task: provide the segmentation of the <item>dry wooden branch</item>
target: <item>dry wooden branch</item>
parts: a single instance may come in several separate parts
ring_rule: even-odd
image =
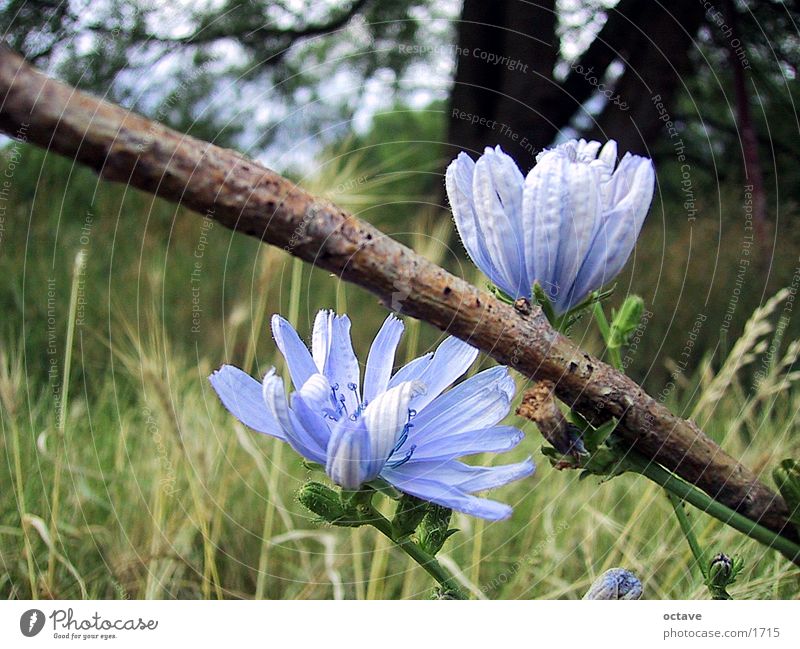
[[[596,424],[615,416],[620,422],[619,434],[642,454],[668,468],[724,504],[753,520],[792,539],[797,535],[787,521],[787,508],[782,499],[763,485],[753,473],[728,455],[693,423],[676,417],[632,380],[584,352],[552,328],[537,307],[528,316],[458,278],[332,204],[312,196],[274,172],[238,154],[192,138],[44,76],[6,48],[0,51],[0,130],[86,164],[108,180],[122,182],[186,206],[234,230],[252,235],[373,292],[387,307],[402,294],[401,310],[463,339],[530,378],[552,380],[558,397]]]
[[[554,398],[556,387],[552,381],[546,380],[540,380],[522,395],[521,403],[516,411],[517,415],[535,422],[543,437],[558,451],[563,454],[570,455],[577,458],[582,450],[582,444],[576,444],[579,438],[573,432],[570,424],[558,406]]]

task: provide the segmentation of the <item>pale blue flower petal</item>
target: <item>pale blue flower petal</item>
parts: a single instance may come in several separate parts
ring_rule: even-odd
[[[486,248],[486,244],[475,212],[472,186],[475,163],[466,153],[462,152],[449,165],[446,172],[446,187],[458,232],[467,251],[474,263],[480,268],[493,280],[499,276]]]
[[[455,337],[448,337],[439,345],[429,363],[416,375],[405,380],[420,380],[426,385],[426,393],[418,398],[414,407],[419,411],[436,398],[447,387],[463,375],[476,359],[478,354],[477,349]]]
[[[375,338],[368,354],[364,378],[363,393],[363,399],[368,403],[387,389],[393,368],[396,350],[404,329],[403,322],[391,314],[386,319]]]
[[[325,457],[325,446],[320,443],[320,434],[316,436],[305,429],[288,405],[282,380],[276,374],[273,368],[265,375],[262,385],[262,392],[266,408],[280,424],[285,434],[286,441],[291,445],[294,450],[304,457],[315,462],[323,462]]]
[[[360,370],[358,361],[353,350],[350,332],[351,324],[349,318],[344,315],[335,317],[332,322],[332,335],[325,374],[332,385],[336,388],[340,400],[343,400],[349,414],[354,413],[360,404]]]
[[[506,172],[506,166],[495,151],[489,149],[476,163],[473,176],[473,194],[476,212],[479,216],[479,226],[483,234],[488,255],[499,272],[502,281],[497,285],[513,298],[529,295],[530,284],[527,279],[522,252],[522,240],[519,228],[519,215],[513,213],[514,205],[518,211],[521,205],[522,178],[521,173],[516,189],[510,185],[517,179]],[[501,194],[512,204],[507,207],[501,199]]]
[[[434,472],[429,479],[408,476],[404,472],[404,466],[397,469],[385,471],[383,477],[401,491],[417,497],[466,514],[493,521],[502,520],[510,517],[513,511],[509,505],[492,500],[476,497],[466,493],[452,486],[438,481],[434,479]]]
[[[522,462],[512,464],[486,467],[468,465],[456,460],[436,462],[418,462],[410,461],[392,470],[400,473],[408,479],[433,479],[470,493],[496,488],[532,474],[535,470],[535,466],[532,460],[529,458]]]
[[[280,424],[284,431],[291,431],[292,425],[289,415],[289,411],[283,381],[277,374],[275,368],[271,368],[265,375],[262,381],[262,390],[263,402],[268,410],[275,419]]]
[[[382,464],[387,461],[396,445],[405,426],[409,420],[409,410],[413,401],[425,392],[425,385],[419,381],[409,381],[390,389],[378,396],[366,407],[363,416],[370,440],[371,449],[374,454],[375,459],[380,459]]]
[[[271,321],[273,336],[279,349],[284,357],[294,386],[299,389],[308,379],[312,375],[318,371],[313,359],[307,348],[290,323],[279,315],[274,315]]]
[[[335,404],[332,398],[332,389],[329,381],[323,374],[315,373],[309,378],[299,391],[295,392],[293,396],[295,395],[302,398],[310,405],[316,408],[321,412],[326,409],[333,408]]]
[[[363,483],[376,478],[382,465],[377,463],[370,447],[370,438],[363,417],[354,421],[347,417],[343,417],[333,427],[327,450],[326,472],[335,483],[346,489],[353,490],[358,489]]]
[[[562,229],[560,234],[556,282],[564,289],[559,297],[563,296],[572,285],[593,238],[600,226],[602,209],[600,193],[595,174],[588,165],[572,164],[567,175],[568,181],[567,194],[569,198],[569,206],[566,219],[562,223]]]
[[[561,227],[567,216],[568,203],[565,193],[567,185],[565,178],[567,172],[568,162],[563,156],[551,155],[546,158],[540,157],[538,162],[529,173],[526,179],[523,194],[523,231],[527,273],[532,282],[537,281],[551,299],[557,296],[556,274]]]
[[[329,422],[324,413],[332,411],[334,406],[331,397],[331,387],[327,379],[322,374],[316,374],[309,379],[300,391],[296,392],[291,395],[292,410],[297,420],[302,427],[315,442],[314,450],[324,457],[330,436],[330,429]]]
[[[629,175],[615,179],[613,190],[617,207],[604,215],[602,225],[596,234],[577,277],[571,293],[571,303],[578,303],[591,291],[596,289],[613,279],[623,268],[635,246],[653,195],[655,176],[652,164],[649,160],[635,156],[629,156],[625,165],[620,167]]]
[[[330,350],[332,335],[334,312],[330,310],[320,310],[317,315],[314,322],[312,337],[312,357],[319,372],[324,374]]]
[[[471,430],[493,426],[507,415],[511,407],[511,400],[507,392],[494,385],[477,392],[471,397],[449,407],[438,408],[436,402],[421,411],[414,419],[409,438],[410,442],[422,448],[429,442],[458,431]],[[433,414],[429,413],[428,409],[433,410]]]
[[[420,376],[430,364],[433,357],[433,352],[428,352],[423,355],[411,361],[404,366],[393,375],[388,384],[388,388],[394,387],[406,381],[414,380]]]
[[[507,368],[503,366],[495,366],[479,373],[467,379],[455,387],[442,394],[435,399],[414,418],[414,435],[418,436],[429,427],[438,430],[440,425],[454,416],[467,404],[476,401],[481,401],[482,407],[489,404],[498,398],[498,394],[504,394],[509,404],[515,393],[515,386],[514,381],[510,376]],[[495,424],[499,419],[490,423]]]
[[[209,380],[224,406],[243,424],[254,430],[277,438],[286,441],[285,433],[272,415],[265,409],[262,397],[261,385],[255,380],[244,372],[237,368],[229,365],[224,365],[219,369],[212,373]]]
[[[515,448],[524,437],[524,433],[516,427],[510,426],[495,426],[473,430],[458,430],[434,437],[425,443],[419,443],[415,449],[412,456],[415,462],[442,460],[450,460],[486,452],[501,453]]]
[[[601,143],[597,141],[587,141],[583,139],[580,139],[577,144],[576,151],[578,158],[586,162],[590,162],[596,159],[601,147]]]
[[[625,200],[629,201],[626,204],[634,210],[637,220],[643,221],[651,202],[654,190],[655,178],[655,172],[651,159],[626,153],[613,174],[608,185],[609,199],[614,206]]]

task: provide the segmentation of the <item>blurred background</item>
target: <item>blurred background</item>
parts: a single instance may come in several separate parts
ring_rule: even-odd
[[[481,285],[486,281],[468,260],[455,231],[444,195],[443,170],[460,149],[474,155],[498,143],[527,173],[541,149],[572,137],[616,139],[624,150],[653,157],[658,179],[656,195],[634,256],[616,283],[612,306],[632,292],[644,297],[647,313],[625,357],[626,371],[682,416],[692,416],[730,452],[766,475],[779,458],[798,455],[796,380],[800,327],[792,306],[800,277],[799,183],[800,123],[797,112],[800,8],[795,2],[722,0],[711,2],[448,0],[261,1],[0,0],[0,31],[6,44],[55,77],[202,139],[239,150],[357,214],[455,273]],[[427,595],[427,579],[375,537],[358,530],[320,530],[292,499],[307,472],[288,450],[235,424],[211,394],[205,377],[225,361],[258,375],[280,362],[266,326],[273,312],[286,314],[306,338],[317,308],[347,310],[353,319],[355,346],[362,359],[385,313],[368,294],[275,250],[129,187],[108,184],[70,161],[26,145],[23,134],[4,140],[0,168],[0,397],[4,460],[0,466],[0,594],[11,597],[417,597]],[[541,466],[534,480],[498,494],[518,507],[512,522],[488,525],[465,518],[446,552],[475,593],[498,597],[579,597],[599,571],[621,563],[640,572],[649,597],[693,597],[703,592],[663,495],[630,476],[602,486],[546,467],[534,426],[517,421],[529,434],[518,456],[533,453]],[[788,597],[798,593],[797,569],[697,514],[700,537],[748,558],[741,596]],[[443,336],[427,325],[409,322],[401,354],[410,359],[432,348]],[[571,336],[590,352],[601,351],[593,329],[577,328]]]

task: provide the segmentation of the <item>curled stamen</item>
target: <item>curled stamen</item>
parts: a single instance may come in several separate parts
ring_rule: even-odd
[[[353,392],[356,399],[357,407],[356,411],[356,415],[360,415],[366,407],[366,402],[362,402],[359,393],[357,384],[353,382],[349,382],[347,387]]]
[[[402,459],[387,464],[391,468],[396,468],[404,464],[409,461],[413,454],[416,448],[416,445],[412,445],[406,453]]]
[[[414,426],[411,424],[406,424],[403,429],[399,438],[393,449],[392,453],[396,452],[404,445],[408,438],[409,429]]]

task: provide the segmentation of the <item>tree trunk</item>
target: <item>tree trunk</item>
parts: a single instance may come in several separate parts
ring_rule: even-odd
[[[450,100],[448,141],[454,148],[454,153],[463,150],[478,156],[486,146],[500,145],[524,167],[532,166],[536,152],[541,149],[540,142],[532,143],[530,136],[536,131],[538,122],[548,117],[541,115],[541,106],[547,104],[546,97],[554,92],[553,71],[558,51],[555,29],[556,25],[555,0],[533,3],[524,3],[517,0],[465,0],[457,32],[457,71]]]
[[[651,156],[654,143],[661,137],[669,137],[655,105],[656,100],[665,106],[670,117],[674,117],[674,100],[684,85],[684,79],[691,69],[691,52],[694,46],[694,37],[703,21],[702,4],[695,2],[678,2],[670,4],[666,10],[654,2],[648,12],[643,13],[618,53],[620,59],[626,67],[613,89],[614,96],[619,98],[617,102],[609,101],[587,135],[599,140],[616,139],[620,152],[627,151]],[[628,110],[622,110],[616,103],[626,104]]]

